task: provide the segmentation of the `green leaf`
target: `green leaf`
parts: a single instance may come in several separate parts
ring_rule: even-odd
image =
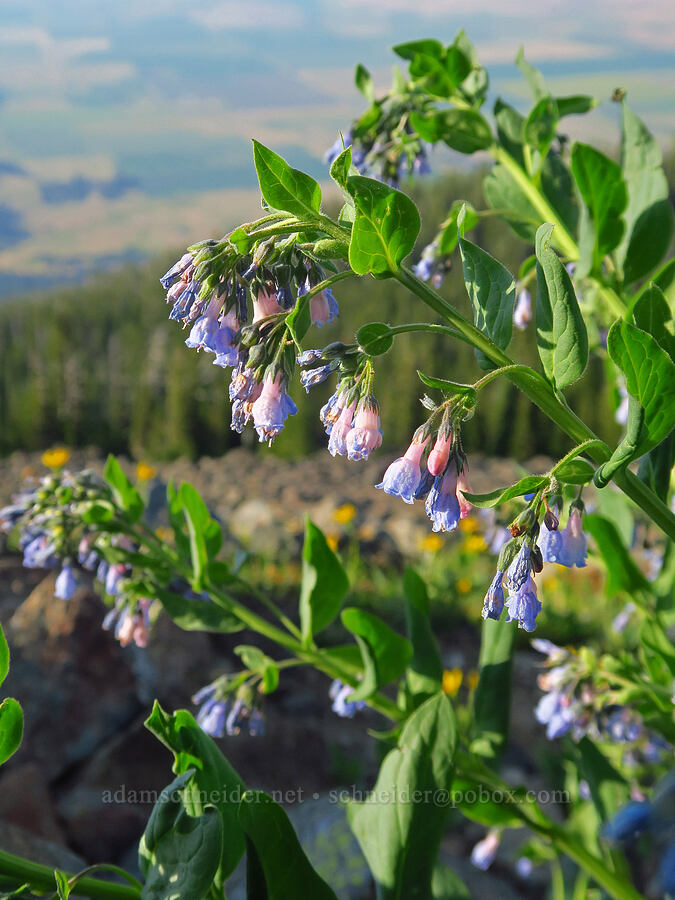
[[[624,223],[622,218],[627,202],[626,188],[620,166],[590,145],[575,143],[572,148],[571,159],[572,172],[588,211],[593,228],[594,242],[593,265],[598,270],[603,256],[616,248],[624,234]]]
[[[607,574],[606,592],[609,597],[624,591],[630,593],[643,590],[649,590],[649,586],[646,580],[630,556],[615,525],[607,519],[597,514],[585,514],[583,521],[584,529],[592,536],[605,563]]]
[[[654,491],[663,501],[667,502],[670,486],[670,479],[672,470],[675,463],[675,433],[674,431],[658,445],[647,453],[640,461],[637,476]]]
[[[522,45],[519,49],[515,59],[516,64],[524,76],[536,101],[545,96],[549,93],[542,75],[536,68],[526,61]]]
[[[102,524],[110,521],[114,518],[115,512],[115,505],[109,501],[99,500],[89,503],[82,513],[82,521],[88,524]]]
[[[417,701],[440,690],[442,684],[443,666],[439,646],[432,629],[429,617],[429,602],[425,583],[413,569],[409,568],[405,571],[403,584],[404,588],[407,632],[413,651],[407,673],[407,683],[410,691]]]
[[[630,283],[644,276],[658,264],[668,250],[673,232],[673,212],[669,197],[669,187],[662,165],[662,156],[660,147],[643,123],[623,102],[622,152],[622,170],[627,190],[627,204],[624,217],[627,228],[617,249],[617,258],[624,271],[624,282]]]
[[[573,178],[560,153],[550,150],[544,161],[541,172],[541,185],[542,191],[551,204],[570,233],[574,234],[578,231],[579,211],[579,204]]]
[[[543,96],[535,105],[530,112],[523,126],[523,140],[532,150],[532,164],[530,168],[530,175],[539,172],[548,153],[552,143],[555,138],[559,117],[557,106],[554,99],[549,96]]]
[[[576,458],[568,461],[555,470],[555,476],[558,481],[565,484],[583,485],[589,483],[593,479],[595,468],[591,463],[584,459]]]
[[[279,670],[274,660],[261,651],[258,647],[247,645],[240,645],[235,648],[234,652],[241,658],[243,665],[249,670],[262,676],[263,693],[268,694],[274,692],[278,686],[279,680]]]
[[[651,335],[668,355],[675,361],[675,337],[673,333],[673,317],[662,290],[658,285],[651,283],[640,295],[633,306],[632,312],[636,326]]]
[[[247,791],[242,798],[239,809],[239,822],[255,851],[256,871],[256,889],[253,893],[251,884],[247,884],[247,897],[251,900],[288,900],[292,897],[303,897],[307,900],[338,900],[331,889],[315,871],[302,849],[291,823],[282,807],[262,791]]]
[[[643,622],[640,629],[640,641],[645,648],[647,650],[661,659],[669,671],[671,676],[675,678],[675,647],[668,637],[664,629],[659,622],[651,618],[646,618]]]
[[[104,470],[104,478],[111,487],[115,501],[120,507],[128,513],[129,519],[133,522],[137,521],[142,514],[144,506],[141,496],[123,471],[117,459],[109,454]]]
[[[523,239],[529,242],[533,242],[540,219],[540,215],[530,202],[508,170],[503,165],[495,165],[484,180],[483,185],[485,196],[490,207],[496,210],[509,210],[502,216],[516,234]]]
[[[223,820],[221,859],[216,882],[221,885],[234,870],[245,849],[244,835],[238,820],[238,803],[245,789],[243,782],[211,738],[205,734],[187,710],[179,710],[172,715],[167,714],[156,701],[152,713],[145,723],[146,727],[174,753],[173,772],[181,776],[191,769],[196,770],[182,790],[182,802],[188,815],[195,817],[201,816],[207,808],[204,798],[218,798],[214,804]]]
[[[57,895],[60,900],[68,900],[71,890],[67,874],[57,869],[53,872],[57,890]]]
[[[297,298],[296,303],[292,311],[286,316],[286,325],[294,341],[299,347],[303,339],[311,325],[310,296],[306,293]]]
[[[490,147],[494,139],[488,122],[478,111],[471,109],[447,109],[424,114],[416,113],[411,114],[411,123],[419,135],[425,140],[432,143],[443,141],[452,149],[465,154],[470,154]]]
[[[191,557],[190,544],[190,538],[185,534],[186,522],[179,491],[175,487],[172,481],[168,481],[166,489],[167,509],[170,523],[173,529],[175,545],[182,561],[189,561]]]
[[[378,322],[374,322],[361,326],[356,334],[356,340],[363,351],[371,357],[382,355],[388,352],[393,343],[393,336],[391,333],[391,326],[385,323]]]
[[[262,196],[270,207],[287,212],[301,219],[316,220],[321,204],[321,191],[318,183],[308,175],[290,166],[281,156],[254,140],[253,142],[255,166]]]
[[[376,882],[378,900],[425,899],[431,896],[431,882],[439,846],[447,821],[447,809],[442,801],[452,782],[454,752],[457,741],[456,723],[449,700],[444,694],[437,694],[429,699],[413,713],[404,725],[397,748],[389,751],[381,766],[373,793],[364,803],[349,803],[348,819]]]
[[[471,62],[464,52],[457,46],[452,45],[446,49],[441,43],[435,40],[420,40],[397,45],[392,49],[402,58],[410,61],[409,72],[412,79],[436,97],[449,99],[459,85],[469,74],[472,68]]]
[[[449,868],[439,863],[434,869],[432,877],[432,896],[433,900],[471,900],[471,896],[464,882]]]
[[[0,627],[0,685],[5,679],[9,670],[10,657],[8,645],[1,624]]]
[[[0,705],[0,765],[6,762],[16,751],[20,745],[23,733],[23,713],[20,705],[14,698],[5,698]]]
[[[148,586],[146,592],[148,596],[153,596],[158,599],[169,616],[181,629],[188,631],[203,631],[221,633],[233,633],[241,630],[245,627],[239,618],[222,606],[209,599],[192,599],[165,589],[156,585]]]
[[[217,810],[212,807],[207,809],[198,817],[191,817],[183,808],[178,814],[170,831],[166,832],[151,851],[150,864],[141,894],[142,900],[203,900],[207,895],[217,873],[223,841],[223,824]]]
[[[143,876],[147,875],[152,861],[152,855],[154,850],[163,836],[170,832],[177,817],[183,809],[180,792],[195,772],[194,768],[177,777],[165,788],[161,792],[152,809],[139,844],[138,859],[139,868]]]
[[[584,371],[588,357],[588,339],[586,329],[570,277],[562,263],[549,244],[553,230],[553,224],[544,224],[537,230],[535,247],[537,259],[537,286],[536,319],[538,351],[545,373],[557,390],[561,390],[580,378]]]
[[[522,824],[522,820],[514,808],[514,804],[524,801],[525,790],[521,788],[511,789],[507,798],[502,791],[491,787],[489,783],[482,784],[460,777],[454,780],[452,786],[453,808],[457,808],[469,819],[487,827],[517,827]]]
[[[663,265],[654,275],[651,281],[661,289],[668,304],[671,310],[675,315],[675,257]]]
[[[477,393],[473,385],[453,382],[449,380],[426,375],[417,369],[418,378],[428,387],[438,389],[448,393],[466,396],[469,407],[473,407],[477,400]]]
[[[499,755],[504,748],[508,737],[512,672],[512,659],[515,631],[504,619],[497,621],[487,618],[483,623],[481,633],[481,645],[479,663],[480,676],[474,697],[474,729],[472,750],[482,756],[493,757]]]
[[[183,483],[178,492],[188,529],[190,544],[190,551],[194,576],[196,582],[201,584],[207,563],[218,553],[222,542],[222,534],[220,526],[211,516],[207,507],[200,495],[193,486],[188,483]]]
[[[526,476],[513,485],[498,489],[482,494],[474,494],[467,492],[462,492],[472,505],[482,508],[489,508],[500,505],[505,502],[519,496],[534,492],[548,484],[549,478],[545,476]]]
[[[629,798],[629,786],[624,778],[614,767],[591,740],[584,736],[577,745],[580,775],[588,783],[593,803],[602,822],[606,822]]]
[[[367,68],[360,63],[358,63],[355,72],[355,86],[371,104],[374,100],[374,87],[371,75]]]
[[[627,390],[631,398],[627,431],[626,435],[615,451],[610,460],[597,470],[595,481],[599,487],[603,487],[616,471],[658,445],[668,435],[675,425],[675,365],[668,355],[651,335],[624,320],[617,320],[610,329],[608,337],[608,354],[625,375]]]
[[[494,114],[497,126],[499,142],[509,154],[517,161],[520,166],[524,168],[523,148],[522,150],[525,119],[514,107],[503,101],[499,96],[494,104]]]
[[[349,263],[356,274],[385,274],[397,271],[402,261],[413,249],[420,227],[420,218],[415,204],[404,194],[374,179],[354,175],[347,178],[347,189],[353,198],[356,210],[351,236],[349,251]]]
[[[511,340],[515,294],[515,282],[510,272],[488,253],[461,236],[462,219],[460,215],[458,222],[460,230],[459,244],[462,261],[465,286],[472,304],[475,326],[502,349],[506,348]],[[476,350],[476,357],[482,369],[493,369],[496,365],[487,358],[482,351]]]
[[[351,694],[350,700],[366,699],[380,687],[396,680],[403,674],[413,656],[413,648],[408,640],[394,631],[378,617],[354,607],[343,610],[341,618],[344,625],[356,638],[363,655],[366,672],[361,683]]]
[[[465,232],[473,229],[478,224],[479,219],[473,207],[463,201],[459,200],[454,202],[448,216],[441,226],[438,238],[439,250],[442,255],[450,255],[456,247],[459,237],[458,218],[461,211],[463,208],[465,213],[463,224],[463,228]]]
[[[308,644],[314,635],[324,629],[337,617],[349,588],[348,578],[340,561],[328,545],[322,531],[307,518],[305,525],[305,533],[303,551],[302,578],[299,605],[300,622],[303,639]]]
[[[558,114],[560,118],[570,115],[577,114],[584,114],[599,105],[600,101],[588,95],[572,95],[563,97],[557,97],[556,102],[558,110]]]

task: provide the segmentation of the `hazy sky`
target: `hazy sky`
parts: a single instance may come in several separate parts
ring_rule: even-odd
[[[526,0],[219,0],[0,0],[0,272],[50,280],[73,277],[92,267],[178,245],[221,230],[251,207],[254,178],[248,138],[255,136],[318,176],[324,175],[321,153],[363,105],[352,84],[352,70],[359,60],[370,68],[380,86],[388,84],[393,57],[388,47],[403,40],[429,36],[448,41],[464,26],[490,71],[492,96],[498,93],[516,102],[526,95],[512,61],[520,43],[557,92],[583,90],[605,99],[618,84],[628,89],[631,104],[663,140],[672,137],[675,123],[675,4],[670,0],[572,0],[534,3]],[[617,108],[607,104],[574,125],[613,140]]]

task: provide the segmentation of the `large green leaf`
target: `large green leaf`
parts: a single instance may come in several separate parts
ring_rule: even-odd
[[[272,208],[288,212],[301,219],[315,219],[321,205],[321,191],[318,183],[308,175],[292,167],[278,154],[254,140],[253,142],[255,166],[263,198]]]
[[[154,585],[147,590],[148,596],[152,595],[158,599],[165,610],[174,622],[181,628],[188,631],[202,631],[224,633],[232,633],[242,630],[244,626],[239,618],[222,606],[207,598],[201,599],[187,597]]]
[[[397,45],[393,49],[398,56],[409,61],[409,73],[411,78],[433,95],[448,100],[472,70],[471,61],[459,47],[452,45],[446,48],[438,41],[429,38]]]
[[[140,495],[122,469],[117,459],[109,454],[104,470],[104,477],[110,486],[117,504],[126,511],[132,522],[137,521],[142,514],[144,506]]]
[[[458,221],[460,228],[459,244],[462,261],[465,286],[473,307],[475,325],[503,350],[511,341],[515,292],[515,282],[512,275],[504,266],[485,251],[461,236],[461,216]],[[485,369],[491,369],[496,366],[482,352],[477,350],[476,355],[480,366]]]
[[[238,804],[245,789],[243,782],[211,738],[205,734],[187,710],[179,710],[170,716],[156,703],[145,725],[174,755],[173,772],[179,776],[194,768],[194,773],[181,790],[181,801],[188,815],[195,817],[201,816],[210,805],[215,805],[223,822],[221,858],[216,880],[221,886],[235,868],[244,851],[245,845],[244,836],[238,820]]]
[[[503,617],[499,622],[488,618],[483,622],[481,634],[481,645],[479,663],[479,680],[474,697],[474,732],[471,747],[472,751],[480,755],[490,757],[496,756],[503,750],[508,736],[512,672],[512,659],[515,631]]]
[[[523,141],[530,149],[530,174],[534,175],[540,171],[555,137],[559,116],[555,100],[549,96],[544,96],[539,99],[530,112],[523,126]]]
[[[220,526],[211,516],[205,503],[194,487],[187,482],[180,486],[179,495],[188,529],[192,564],[195,581],[201,583],[208,562],[218,553],[222,542],[222,534]]]
[[[349,263],[356,274],[372,273],[380,276],[397,271],[402,261],[413,249],[420,227],[420,217],[414,202],[404,194],[378,181],[358,175],[347,177],[347,189],[353,198],[356,210],[349,248]]]
[[[346,608],[342,614],[342,623],[356,638],[362,653],[364,668],[364,674],[361,684],[351,693],[350,700],[366,699],[381,686],[396,680],[404,673],[413,655],[413,648],[408,640],[394,631],[389,626],[376,616],[358,608]]]
[[[626,188],[619,165],[591,146],[576,142],[572,147],[571,162],[572,172],[589,214],[594,236],[593,266],[598,269],[603,256],[616,248],[624,233],[624,224],[622,216],[627,204]]]
[[[20,745],[23,733],[23,713],[20,705],[14,698],[5,698],[0,705],[0,766],[16,752]]]
[[[503,165],[495,165],[484,180],[483,185],[485,196],[490,207],[496,210],[505,210],[503,217],[515,233],[524,240],[533,242],[538,225],[541,220],[541,216],[530,202],[508,170]]]
[[[446,824],[447,810],[442,798],[447,798],[453,774],[453,761],[457,738],[455,718],[448,698],[441,693],[428,700],[413,713],[404,726],[397,748],[389,752],[382,763],[373,793],[362,803],[351,803],[348,807],[348,818],[376,882],[379,900],[427,900],[432,895],[431,881],[439,845]]]
[[[337,617],[349,588],[348,578],[340,561],[328,545],[323,532],[307,518],[305,525],[305,536],[303,550],[302,577],[299,605],[299,611],[302,635],[305,642],[309,643],[314,635],[325,628]]]
[[[448,867],[438,864],[435,868],[432,877],[432,896],[433,900],[471,900],[471,896],[464,882]]]
[[[584,515],[584,528],[594,539],[598,549],[605,563],[607,573],[606,592],[610,596],[623,592],[633,593],[637,591],[650,589],[648,583],[630,556],[614,523],[596,513]]]
[[[611,327],[608,337],[608,349],[609,355],[625,376],[627,390],[630,396],[629,415],[626,435],[607,462],[596,472],[595,483],[603,487],[617,470],[655,447],[668,436],[675,425],[675,365],[653,336],[624,320],[617,320]]]
[[[673,315],[661,289],[657,284],[652,283],[642,292],[634,304],[632,311],[634,320],[637,327],[651,335],[661,347],[671,358],[675,363],[675,335],[673,331],[674,322]]]
[[[569,169],[560,153],[550,150],[545,159],[541,172],[541,185],[542,191],[557,213],[568,231],[573,235],[577,232],[579,216],[579,204],[573,178]]]
[[[432,629],[429,617],[429,602],[425,584],[421,577],[412,569],[408,568],[405,573],[403,582],[406,606],[407,633],[413,650],[407,673],[407,683],[411,693],[416,700],[438,692],[442,684],[443,666],[439,646]]]
[[[570,277],[561,261],[549,245],[554,225],[544,224],[537,230],[535,247],[537,259],[537,286],[536,321],[538,350],[546,376],[559,391],[580,378],[584,371],[588,357],[588,341],[587,332]]]
[[[580,773],[588,785],[593,803],[602,822],[606,822],[629,798],[629,786],[625,779],[589,738],[583,737],[577,745],[578,762]]]
[[[627,228],[615,254],[623,267],[625,283],[630,283],[642,277],[657,266],[669,248],[673,230],[673,212],[669,197],[668,182],[662,166],[662,156],[660,147],[643,123],[623,102],[622,154],[622,170],[627,190],[627,204],[624,217]]]
[[[211,887],[219,866],[223,841],[223,822],[216,809],[210,806],[198,817],[189,816],[181,801],[181,792],[192,774],[186,773],[173,781],[162,793],[151,814],[139,846],[139,865],[146,879],[141,894],[143,900],[203,900]]]
[[[536,102],[547,95],[548,91],[542,74],[525,59],[523,46],[522,45],[519,49],[515,59],[516,64],[524,76]]]
[[[411,123],[420,136],[431,143],[443,141],[452,149],[465,154],[469,154],[489,148],[493,141],[493,136],[488,121],[475,109],[447,109],[424,114],[412,114]]]
[[[337,900],[336,895],[314,870],[300,844],[290,821],[283,808],[268,795],[260,791],[247,791],[242,797],[239,809],[239,821],[247,837],[247,856],[254,849],[253,866],[247,866],[247,900],[288,900],[296,897],[308,900]]]

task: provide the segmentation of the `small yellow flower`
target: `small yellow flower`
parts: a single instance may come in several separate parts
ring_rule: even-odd
[[[328,545],[333,552],[337,552],[339,540],[337,535],[326,535],[326,541]]]
[[[479,534],[471,534],[463,542],[462,547],[466,552],[473,553],[479,553],[484,551],[487,549],[487,545],[483,536]]]
[[[49,468],[58,469],[67,463],[71,457],[70,451],[64,447],[56,447],[44,452],[41,458],[42,464]]]
[[[356,507],[349,502],[338,507],[333,514],[333,518],[338,524],[346,525],[350,523],[354,518],[357,512]]]
[[[542,587],[546,590],[555,591],[559,587],[560,583],[559,579],[554,575],[549,575],[542,579]]]
[[[470,670],[467,677],[467,684],[470,691],[474,691],[478,685],[479,679],[479,672],[476,670]]]
[[[155,529],[155,533],[158,538],[163,541],[167,542],[173,539],[174,534],[173,529],[164,526],[160,526]]]
[[[444,542],[443,538],[439,534],[431,533],[421,539],[419,545],[422,550],[437,552],[442,549]]]
[[[463,577],[458,580],[456,584],[457,591],[461,594],[466,594],[471,590],[472,586],[472,582],[467,578]]]
[[[373,540],[377,536],[373,525],[365,524],[358,529],[357,535],[359,540],[368,542]]]
[[[140,461],[137,465],[136,470],[137,479],[142,482],[148,481],[156,477],[157,473],[157,468],[144,461]]]
[[[463,674],[461,669],[457,668],[453,668],[452,670],[444,670],[442,680],[442,688],[445,693],[451,696],[455,696],[458,692],[463,680]]]
[[[460,520],[459,525],[460,530],[465,534],[470,535],[475,534],[479,529],[479,525],[474,516],[470,516]]]

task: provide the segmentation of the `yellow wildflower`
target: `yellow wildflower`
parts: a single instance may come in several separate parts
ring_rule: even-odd
[[[357,511],[355,506],[349,502],[338,507],[333,514],[333,518],[338,524],[347,525],[354,519]]]
[[[438,552],[444,546],[444,539],[438,534],[434,533],[430,533],[420,540],[420,548],[423,550],[427,550],[433,552]]]
[[[458,580],[456,584],[457,591],[461,594],[466,594],[471,590],[472,586],[472,582],[467,578],[463,577]]]
[[[49,468],[58,469],[67,463],[71,457],[70,451],[64,447],[56,447],[44,452],[41,458],[42,464]]]
[[[461,548],[470,553],[478,553],[483,552],[487,549],[487,545],[483,536],[479,534],[472,534],[465,539]]]
[[[479,529],[479,525],[474,516],[470,516],[460,520],[459,525],[460,530],[465,534],[470,535],[475,534]]]
[[[333,552],[337,552],[339,540],[337,535],[330,534],[326,536],[326,541],[328,545]]]
[[[137,479],[142,482],[152,480],[157,474],[157,469],[150,464],[144,461],[139,461],[136,468]]]
[[[479,672],[476,670],[470,670],[467,677],[467,684],[470,691],[474,691],[478,685],[479,679]]]
[[[461,669],[457,668],[453,668],[452,670],[444,670],[442,680],[442,688],[445,693],[451,696],[455,696],[458,692],[463,680],[463,674]]]

